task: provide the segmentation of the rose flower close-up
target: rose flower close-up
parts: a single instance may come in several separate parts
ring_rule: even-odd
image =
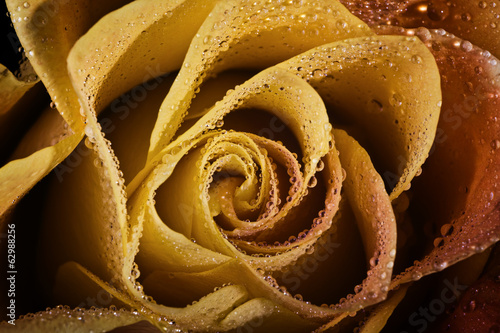
[[[457,0],[401,1],[297,0],[6,0],[3,4],[0,91],[0,163],[1,332],[418,332],[500,332],[500,17],[500,1]]]

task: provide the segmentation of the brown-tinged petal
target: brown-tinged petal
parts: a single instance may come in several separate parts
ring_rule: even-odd
[[[397,290],[390,293],[385,301],[375,306],[371,309],[367,318],[363,319],[362,324],[354,330],[360,333],[376,333],[381,332],[387,322],[388,319],[392,314],[394,310],[399,304],[406,294],[406,291],[409,285],[404,285]],[[324,325],[314,332],[337,332],[336,327],[337,323],[334,321]]]
[[[473,283],[469,287],[456,305],[455,310],[451,313],[438,325],[430,332],[437,332],[441,330],[448,330],[463,333],[482,331],[489,332],[495,332],[500,330],[500,290],[499,286],[500,282],[500,247],[496,246],[492,253],[489,264],[482,277]]]
[[[346,172],[346,178],[344,182],[344,190],[352,208],[363,242],[366,259],[369,268],[366,279],[362,285],[362,291],[356,296],[361,295],[365,297],[369,296],[374,299],[385,299],[388,289],[388,284],[391,278],[396,252],[396,223],[389,197],[385,189],[383,181],[379,174],[375,171],[368,154],[356,141],[345,132],[340,130],[334,130],[335,141],[339,150],[341,163]]]
[[[488,51],[497,57],[500,57],[500,3],[496,1],[472,0],[418,0],[360,1],[340,0],[344,5],[355,15],[371,26],[384,25],[390,25],[411,28],[425,27],[431,29],[443,29]]]
[[[443,95],[443,104],[434,147],[422,169],[422,177],[415,180],[414,207],[418,213],[418,218],[422,219],[437,232],[427,232],[427,237],[435,238],[432,251],[401,275],[396,283],[409,281],[442,269],[460,260],[482,251],[500,239],[500,219],[498,179],[500,172],[500,126],[498,122],[499,80],[500,67],[496,58],[467,42],[438,30],[402,30],[390,28],[381,28],[380,33],[398,33],[419,36],[426,44],[433,54],[440,70]]]
[[[399,25],[406,28],[410,28],[425,27],[431,29],[437,29],[441,28],[490,52],[496,57],[500,57],[500,3],[497,1],[492,1],[476,0],[472,1],[464,0],[454,0],[450,1],[440,0],[433,0],[429,1],[407,1],[406,9],[391,19],[397,20]]]

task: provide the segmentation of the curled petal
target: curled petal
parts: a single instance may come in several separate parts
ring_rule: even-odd
[[[385,27],[380,32],[395,32],[419,36],[427,45],[436,59],[440,71],[443,90],[443,104],[434,147],[423,169],[421,178],[416,179],[414,198],[415,209],[440,233],[433,233],[426,236],[435,238],[433,250],[423,259],[407,270],[397,281],[409,281],[442,269],[475,253],[484,251],[488,246],[498,241],[500,234],[500,225],[499,192],[497,179],[500,172],[500,146],[499,142],[500,128],[497,120],[500,89],[498,75],[500,71],[498,60],[477,47],[463,47],[464,41],[441,31],[423,29],[415,30],[404,30]],[[429,188],[435,189],[429,192]]]
[[[350,37],[365,36],[373,34],[365,24],[352,15],[339,2],[322,1],[315,3],[304,3],[284,2],[284,12],[277,6],[270,7],[263,1],[252,1],[237,0],[218,2],[211,14],[204,22],[191,44],[176,81],[160,108],[159,117],[152,134],[149,155],[149,161],[168,144],[186,114],[197,89],[206,78],[232,68],[263,69],[321,44]],[[306,31],[311,31],[305,39]]]
[[[373,157],[374,162],[391,191],[391,199],[395,199],[410,186],[411,181],[427,157],[434,139],[441,103],[439,73],[433,56],[420,41],[410,38],[393,38],[393,36],[379,36],[347,40],[322,46],[311,50],[278,65],[291,71],[304,78],[319,92],[328,108],[333,123],[338,122],[353,126],[362,133],[358,138]]]

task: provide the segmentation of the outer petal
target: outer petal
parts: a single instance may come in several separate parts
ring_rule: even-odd
[[[102,332],[111,330],[115,328],[140,322],[146,320],[140,314],[123,310],[118,310],[115,308],[90,310],[78,309],[71,310],[67,307],[60,306],[55,308],[33,314],[26,315],[21,318],[15,320],[15,326],[5,322],[0,323],[0,329],[4,332],[30,332],[34,333],[53,332],[66,332],[85,333],[91,331],[100,331]]]
[[[83,131],[83,125],[79,112],[80,108],[77,97],[72,87],[65,64],[68,53],[75,42],[96,20],[109,11],[125,1],[107,1],[105,6],[97,1],[58,1],[36,0],[28,2],[13,0],[8,0],[7,5],[18,36],[33,67],[43,82],[61,114],[75,133]]]
[[[425,27],[431,29],[443,29],[488,51],[500,58],[500,4],[497,0],[493,1],[445,0],[436,0],[426,1],[418,0],[358,1],[340,0],[354,14],[371,26],[384,25],[391,25],[409,28]]]
[[[29,80],[25,81],[17,78],[4,66],[0,64],[0,100],[2,101],[0,105],[0,120],[4,119],[3,118],[30,88],[34,86],[39,80]]]
[[[402,283],[442,269],[477,252],[481,252],[500,238],[500,191],[497,180],[500,174],[500,126],[497,120],[500,89],[498,60],[467,42],[439,31],[421,30],[398,31],[407,34],[419,36],[434,54],[440,70],[443,89],[443,105],[434,148],[423,168],[422,177],[415,181],[414,206],[420,217],[429,222],[433,229],[440,232],[427,233],[426,237],[435,238],[434,247],[430,253],[405,272],[398,280]],[[383,32],[396,31],[398,29],[385,28]]]

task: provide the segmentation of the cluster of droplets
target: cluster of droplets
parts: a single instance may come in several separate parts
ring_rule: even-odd
[[[140,311],[135,309],[127,310],[122,308],[118,309],[116,306],[112,305],[107,308],[101,308],[91,307],[87,309],[77,308],[72,309],[68,306],[59,305],[53,308],[48,308],[44,311],[24,315],[19,317],[16,321],[16,329],[27,331],[70,331],[79,329],[83,326],[87,328],[89,332],[96,332],[102,329],[110,330],[118,326],[128,325],[136,323],[143,320],[148,320],[160,327],[166,332],[180,332],[175,323],[160,316],[154,315],[145,309]]]
[[[21,56],[18,62],[18,67],[14,73],[16,77],[20,80],[28,83],[32,82],[36,82],[39,78],[37,74],[32,67],[29,59],[32,59],[35,54],[33,50],[24,50],[22,46],[20,46],[17,51]],[[25,23],[30,21],[29,17],[24,15],[24,11],[30,7],[30,2],[25,2],[16,7],[16,9],[11,12],[7,12],[7,16],[11,18],[11,22],[15,25],[27,24]]]
[[[404,12],[406,8],[407,4],[411,2],[407,0],[403,1],[359,1],[341,0],[340,2],[349,9],[350,12],[359,17],[365,22],[371,25],[381,22],[388,24],[397,24],[393,17]]]
[[[106,219],[106,226],[103,234],[107,237],[103,240],[107,265],[109,270],[115,274],[114,278],[118,279],[119,268],[123,264],[122,241],[122,231],[120,223],[126,223],[129,218],[127,207],[127,199],[124,182],[123,173],[120,169],[120,164],[118,159],[111,148],[111,142],[105,138],[100,125],[93,116],[95,122],[94,126],[86,121],[85,131],[86,137],[84,142],[86,147],[93,152],[93,163],[98,174],[101,190],[103,203],[101,215]],[[115,189],[118,189],[118,197],[115,193]],[[81,114],[84,115],[83,109]]]

